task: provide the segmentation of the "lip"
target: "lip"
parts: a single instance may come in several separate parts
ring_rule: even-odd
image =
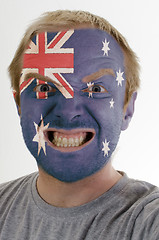
[[[90,128],[82,128],[67,130],[63,129],[49,128],[44,131],[44,136],[46,141],[48,145],[52,147],[53,149],[63,152],[71,152],[78,151],[82,149],[88,145],[92,142],[94,138],[96,133],[94,129]],[[58,147],[52,143],[49,139],[49,132],[56,132],[61,133],[65,135],[72,135],[77,134],[82,132],[84,133],[91,134],[92,137],[86,142],[80,146],[74,147]]]

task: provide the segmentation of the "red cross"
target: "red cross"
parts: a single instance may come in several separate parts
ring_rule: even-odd
[[[47,41],[45,44],[45,33],[40,33],[38,36],[38,43],[39,49],[38,53],[25,53],[24,56],[23,64],[23,68],[34,68],[39,70],[39,74],[43,75],[45,74],[44,70],[46,69],[44,68],[74,68],[74,53],[53,53],[55,52],[50,53],[46,53],[45,50],[45,45],[47,45]],[[72,96],[72,98],[74,94],[72,90],[72,89],[65,85],[67,84],[63,82],[59,74],[57,72],[56,75],[58,77],[58,81],[61,82],[61,83]],[[49,49],[53,49],[53,48],[60,39],[65,35],[66,31],[64,33],[64,31],[59,34],[59,36],[53,42],[49,47]]]
[[[44,69],[47,68],[73,68],[74,66],[74,54],[72,53],[45,53],[45,33],[40,33],[39,36],[39,53],[37,54],[24,54],[24,59],[23,68],[38,68],[39,70],[39,74],[44,75]]]

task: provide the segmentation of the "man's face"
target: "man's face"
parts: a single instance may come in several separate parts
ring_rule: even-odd
[[[105,166],[116,146],[120,135],[123,113],[125,86],[124,59],[122,51],[115,39],[105,32],[97,29],[82,29],[80,30],[71,30],[63,32],[49,33],[41,33],[33,38],[24,56],[23,67],[20,86],[21,96],[21,123],[24,139],[29,150],[36,159],[39,166],[47,173],[62,181],[69,182],[73,182],[82,179],[95,173]]]

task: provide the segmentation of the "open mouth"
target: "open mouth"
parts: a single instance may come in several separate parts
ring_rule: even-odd
[[[80,129],[66,130],[60,129],[48,128],[44,133],[45,138],[49,145],[50,146],[57,150],[64,152],[70,152],[79,150],[88,145],[94,138],[95,134],[95,130],[93,129]]]

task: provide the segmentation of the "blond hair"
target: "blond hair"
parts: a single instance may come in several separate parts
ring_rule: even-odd
[[[72,28],[76,29],[79,28],[84,28],[88,27],[97,28],[105,31],[115,38],[123,50],[125,62],[126,85],[125,100],[125,107],[126,107],[133,93],[138,89],[140,80],[139,77],[139,65],[137,57],[128,44],[125,38],[107,21],[105,19],[90,13],[89,12],[79,11],[57,10],[59,11],[47,12],[45,13],[38,19],[27,29],[25,34],[22,40],[9,67],[9,72],[11,79],[11,84],[14,91],[16,91],[16,102],[20,107],[19,86],[19,82],[22,69],[23,55],[32,37],[36,34],[43,31],[59,31]]]

